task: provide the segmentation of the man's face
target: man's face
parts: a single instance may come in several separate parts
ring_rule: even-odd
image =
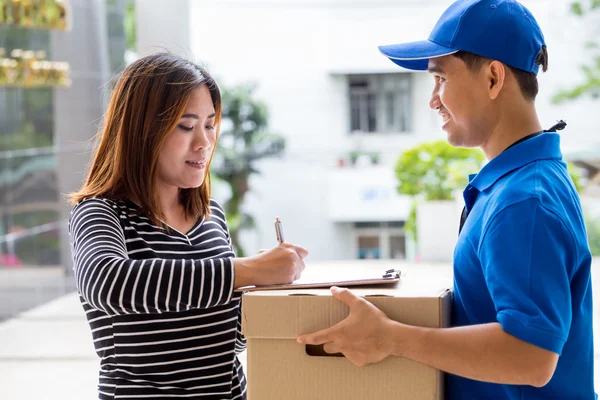
[[[430,102],[430,107],[438,111],[444,122],[442,128],[447,134],[448,141],[451,145],[459,147],[481,147],[485,145],[492,129],[491,125],[496,113],[491,106],[491,100],[489,96],[489,81],[486,76],[486,64],[477,72],[470,71],[462,60],[452,55],[430,59],[428,69],[434,79],[435,84]]]

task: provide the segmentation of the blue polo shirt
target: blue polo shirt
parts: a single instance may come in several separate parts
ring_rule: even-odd
[[[591,259],[580,201],[561,156],[559,135],[552,133],[544,133],[509,148],[492,160],[477,174],[470,177],[464,196],[468,217],[456,245],[454,256],[454,299],[452,311],[452,326],[460,326],[498,322],[506,332],[526,342],[560,355],[554,376],[546,386],[538,388],[532,386],[491,384],[449,375],[447,382],[448,400],[499,399],[523,400],[544,399],[595,399],[593,361]]]

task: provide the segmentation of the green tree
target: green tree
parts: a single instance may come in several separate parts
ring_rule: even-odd
[[[222,181],[226,182],[231,191],[231,198],[224,203],[224,208],[226,212],[232,241],[238,256],[244,256],[244,252],[239,243],[239,230],[255,228],[255,224],[252,216],[240,210],[245,196],[249,190],[249,179],[251,175],[260,173],[257,164],[259,160],[280,155],[283,151],[285,146],[285,138],[268,130],[268,114],[266,104],[254,98],[255,85],[240,85],[229,90],[222,90],[223,118],[219,141],[212,166],[213,176]]]
[[[594,98],[600,97],[600,44],[595,40],[591,40],[585,43],[585,47],[590,50],[591,60],[587,65],[581,66],[584,76],[583,82],[570,89],[565,89],[558,92],[553,98],[553,102],[559,103],[578,98],[584,95],[590,95]],[[599,20],[600,0],[585,0],[585,2],[580,1],[576,1],[571,4],[571,13],[580,18],[590,20],[590,19]]]
[[[418,145],[402,153],[395,166],[395,172],[399,182],[398,193],[412,196],[423,195],[426,200],[453,200],[453,192],[457,189],[465,186],[468,180],[465,174],[469,172],[477,172],[485,159],[483,153],[478,150],[453,147],[443,140]]]
[[[416,203],[419,199],[424,200],[452,200],[454,192],[465,187],[468,182],[468,173],[477,173],[486,158],[481,151],[473,149],[457,148],[450,145],[444,140],[421,144],[402,153],[396,163],[395,172],[399,183],[397,189],[400,194],[413,196],[413,204],[410,214],[404,229],[416,240],[417,236],[416,223]]]

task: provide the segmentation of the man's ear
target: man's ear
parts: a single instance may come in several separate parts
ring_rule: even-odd
[[[495,100],[498,96],[504,85],[506,76],[506,69],[505,65],[498,61],[495,60],[488,64],[486,71],[486,77],[488,84],[488,92],[490,99]]]

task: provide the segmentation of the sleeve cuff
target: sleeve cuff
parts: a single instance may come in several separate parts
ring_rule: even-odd
[[[502,325],[503,330],[519,339],[536,346],[561,355],[562,349],[566,341],[566,339],[559,334],[539,327],[533,326],[512,313],[508,310],[502,310],[497,315],[497,321]]]
[[[225,262],[226,275],[227,273],[230,277],[229,281],[229,285],[227,299],[226,304],[230,303],[232,299],[234,291],[234,286],[235,274],[234,263],[233,258],[227,258]]]

